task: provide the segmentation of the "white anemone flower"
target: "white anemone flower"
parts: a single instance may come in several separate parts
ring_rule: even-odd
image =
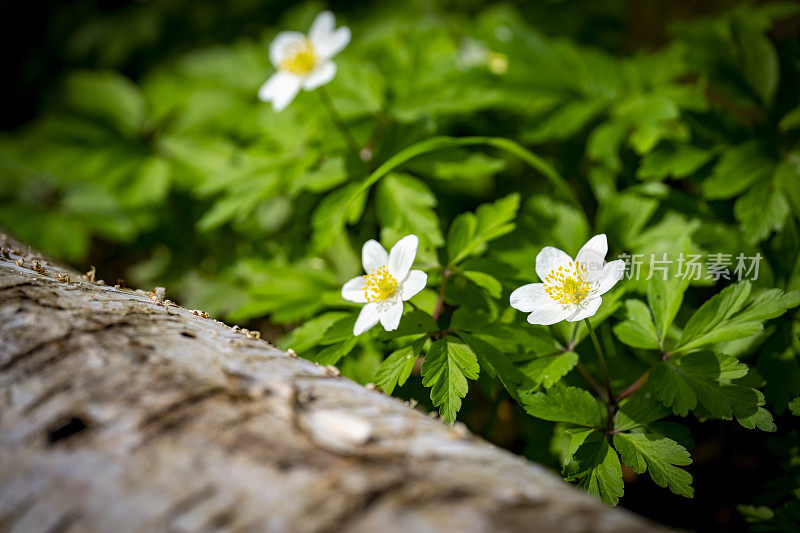
[[[312,24],[307,36],[299,32],[293,31],[280,32],[271,43],[269,53],[271,62],[278,70],[260,88],[258,95],[262,101],[270,101],[276,111],[281,111],[289,105],[301,88],[310,91],[330,82],[335,76],[337,69],[331,58],[345,48],[351,39],[350,29],[345,26],[335,29],[335,18],[332,12],[324,11],[318,15]]]
[[[425,287],[427,280],[427,274],[420,270],[410,270],[416,256],[419,241],[416,235],[408,235],[397,242],[389,253],[375,240],[366,241],[362,249],[362,262],[366,275],[353,278],[344,285],[341,292],[344,299],[358,303],[365,303],[354,325],[353,334],[357,336],[371,328],[380,321],[386,331],[397,330],[403,311],[403,302],[410,299]]]
[[[565,320],[572,322],[579,321],[594,315],[602,303],[601,295],[610,290],[621,278],[625,269],[624,260],[616,260],[608,263],[604,263],[608,248],[606,234],[600,234],[590,239],[580,250],[574,260],[563,251],[553,247],[544,247],[537,256],[535,270],[544,283],[532,283],[516,289],[510,296],[510,305],[519,311],[530,313],[527,319],[530,324],[549,325]]]

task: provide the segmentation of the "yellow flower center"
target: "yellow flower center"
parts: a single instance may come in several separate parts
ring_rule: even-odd
[[[304,75],[310,73],[316,65],[317,59],[312,43],[309,39],[305,38],[301,40],[293,43],[287,47],[285,58],[279,63],[279,68],[290,73],[298,75]]]
[[[589,283],[584,279],[584,275],[583,267],[577,265],[570,261],[567,267],[560,266],[556,269],[552,269],[544,279],[545,287],[545,292],[554,300],[563,305],[578,305],[585,299],[591,288]]]
[[[386,266],[382,266],[365,275],[365,297],[368,302],[378,302],[383,301],[390,297],[397,290],[397,281],[388,271]]]

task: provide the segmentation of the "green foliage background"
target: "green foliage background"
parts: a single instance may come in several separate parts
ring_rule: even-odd
[[[305,30],[324,5],[309,3],[283,10],[276,21],[257,2],[231,2],[232,20],[219,39],[197,38],[212,22],[213,4],[167,1],[96,14],[67,36],[63,52],[71,64],[89,66],[57,73],[35,120],[0,137],[0,225],[46,253],[141,287],[165,285],[172,299],[227,320],[262,328],[273,339],[322,364],[337,364],[347,376],[438,409],[448,421],[458,417],[496,442],[555,468],[612,504],[623,495],[622,457],[628,482],[646,471],[655,483],[685,497],[691,496],[691,436],[703,420],[732,419],[753,431],[776,431],[768,446],[785,475],[762,486],[761,497],[730,501],[755,529],[781,530],[798,523],[798,433],[788,405],[800,395],[800,324],[795,309],[800,288],[800,47],[797,3],[737,4],[711,15],[678,20],[658,47],[623,48],[624,3],[556,2],[530,6],[421,2],[401,10],[378,3],[336,11],[353,32],[352,44],[336,59],[339,74],[326,89],[368,160],[349,150],[315,93],[303,93],[281,114],[256,99],[257,90],[271,72],[266,46],[280,29]],[[591,234],[607,233],[612,257],[621,254],[762,254],[759,278],[751,283],[658,281],[632,280],[618,284],[593,320],[608,355],[614,392],[619,393],[649,369],[650,381],[608,420],[579,367],[600,375],[585,326],[531,327],[507,305],[510,290],[536,280],[532,262],[542,246],[556,246],[574,255]],[[388,246],[410,232],[421,238],[417,265],[429,273],[429,287],[413,299],[397,335],[351,336],[356,307],[340,298],[341,283],[361,272],[360,244],[373,237]],[[626,496],[623,503],[670,523],[680,503],[659,512]],[[185,9],[186,44],[163,36]],[[446,311],[437,325],[430,318],[444,277]],[[442,329],[459,333],[428,343],[426,334]],[[421,370],[412,363],[427,353]]]

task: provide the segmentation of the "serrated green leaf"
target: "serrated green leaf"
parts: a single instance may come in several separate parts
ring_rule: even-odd
[[[422,342],[416,342],[392,352],[380,365],[375,376],[375,384],[388,395],[391,395],[396,386],[403,386],[413,370],[415,363],[424,343],[424,338]]]
[[[600,427],[602,423],[602,417],[598,403],[590,393],[583,389],[558,384],[543,392],[522,395],[522,400],[525,410],[534,417],[557,422],[567,422],[577,425],[591,427]]]
[[[515,400],[520,401],[519,392],[532,390],[536,387],[527,376],[518,369],[508,357],[490,343],[473,335],[462,332],[458,335],[474,352],[482,369],[491,377],[498,377],[508,392]]]
[[[800,304],[800,293],[795,292],[785,293],[779,289],[772,289],[763,291],[750,300],[744,309],[737,313],[743,306],[749,294],[750,287],[749,282],[745,281],[728,287],[707,301],[690,319],[676,348],[676,352],[685,352],[706,345],[748,337],[762,330],[762,322],[781,315],[791,308]]]
[[[687,323],[677,346],[685,350],[686,346],[693,341],[695,345],[701,337],[711,331],[743,307],[749,295],[751,286],[747,280],[727,287],[707,301],[697,310]]]
[[[731,380],[744,376],[747,372],[747,367],[731,356],[704,351],[690,354],[676,360],[660,361],[653,366],[650,373],[649,382],[657,396],[667,407],[671,407],[676,414],[684,416],[699,405],[713,418],[731,419],[733,412],[730,400],[721,386]]]
[[[678,179],[685,178],[693,174],[713,157],[714,152],[694,147],[686,144],[664,147],[662,143],[657,149],[650,152],[643,157],[637,172],[637,178],[644,180],[662,180],[670,177]]]
[[[294,349],[297,353],[301,354],[305,351],[321,343],[328,328],[343,319],[347,319],[350,314],[345,312],[328,312],[309,320],[291,332],[292,333],[281,341],[281,346]]]
[[[621,342],[633,347],[647,349],[659,349],[659,340],[650,311],[646,304],[638,300],[626,300],[625,304],[627,316],[626,320],[614,326],[613,330]]]
[[[566,480],[582,479],[578,485],[589,493],[599,497],[606,503],[610,505],[616,505],[619,499],[624,493],[621,464],[618,455],[605,438],[600,432],[591,432],[573,455],[573,459],[565,468]]]
[[[754,187],[738,199],[734,205],[734,215],[739,222],[746,241],[750,244],[756,244],[767,238],[772,232],[781,230],[790,211],[789,203],[784,192],[776,187],[774,183],[768,182],[758,186]]]
[[[476,271],[469,270],[461,272],[461,274],[478,286],[486,290],[492,298],[500,298],[502,291],[502,284],[494,277],[487,273]]]
[[[724,199],[733,197],[748,189],[754,183],[771,175],[775,164],[763,144],[755,140],[751,140],[734,147],[728,149],[724,152],[715,166],[710,177],[703,182],[702,189],[705,196],[711,199]]]
[[[677,467],[691,464],[691,458],[687,450],[677,443],[663,436],[650,433],[619,433],[614,435],[613,442],[623,461],[635,471],[640,474],[648,470],[653,481],[660,486],[667,487],[674,493],[690,498],[694,496],[694,490],[691,486],[692,478],[689,472]]]
[[[433,343],[425,358],[421,371],[423,382],[423,386],[431,388],[431,398],[433,405],[439,407],[440,414],[447,423],[453,423],[461,406],[461,399],[466,396],[468,389],[467,379],[477,379],[480,368],[474,353],[467,345],[444,339]]]
[[[566,452],[561,465],[565,467],[574,459],[574,455],[580,447],[593,433],[598,432],[595,429],[582,427],[569,427],[563,430],[569,440]]]
[[[578,355],[574,352],[567,352],[535,358],[529,361],[520,367],[521,372],[531,379],[536,389],[541,386],[547,389],[551,387],[560,380],[573,369],[578,362]]]
[[[614,418],[614,429],[617,431],[626,431],[648,425],[663,418],[670,414],[670,410],[661,403],[651,398],[642,395],[640,391],[636,395],[624,401],[620,406]]]
[[[429,242],[432,246],[440,246],[444,241],[439,225],[438,217],[433,209],[437,203],[436,198],[428,186],[421,181],[407,174],[391,173],[382,180],[376,195],[378,217],[382,226],[395,229],[401,233],[418,235],[421,240]]]
[[[723,393],[730,404],[734,415],[739,423],[744,427],[748,429],[753,429],[757,428],[766,432],[775,432],[777,428],[770,413],[762,407],[765,403],[763,394],[758,390],[745,386],[733,384],[727,384],[722,386]]]
[[[672,277],[665,279],[660,275],[653,275],[648,282],[647,297],[649,306],[652,311],[658,337],[662,344],[666,338],[667,334],[682,303],[684,294],[689,284],[687,279]]]
[[[448,253],[450,260],[450,264],[454,265],[471,255],[478,255],[484,252],[488,242],[512,231],[515,226],[513,222],[517,213],[520,198],[519,194],[514,193],[493,203],[480,205],[474,215],[467,213],[458,216],[452,224],[448,237]]]
[[[357,342],[357,338],[351,335],[351,337],[344,341],[331,344],[327,346],[315,354],[311,355],[308,359],[322,365],[336,365],[339,361],[341,359],[352,351]]]

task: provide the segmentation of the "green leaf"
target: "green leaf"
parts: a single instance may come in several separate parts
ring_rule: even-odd
[[[550,388],[546,391],[523,395],[522,400],[525,410],[534,417],[557,422],[567,422],[577,425],[589,427],[600,427],[602,423],[602,417],[598,403],[588,391],[576,387],[564,386],[559,384]]]
[[[292,182],[290,193],[296,194],[303,190],[314,192],[323,192],[328,191],[347,180],[347,174],[345,166],[345,161],[343,157],[328,157],[314,170],[306,172]]]
[[[669,415],[670,411],[661,403],[639,392],[622,403],[615,415],[614,422],[614,429],[617,431],[625,431],[641,427],[647,426]]]
[[[474,380],[478,378],[479,366],[475,355],[469,347],[463,344],[446,339],[442,339],[433,343],[425,358],[421,371],[423,382],[423,386],[431,388],[431,398],[433,405],[439,407],[440,415],[448,423],[454,422],[461,405],[461,400],[468,392],[468,379]]]
[[[699,405],[713,418],[731,419],[733,412],[731,402],[722,387],[723,384],[747,374],[747,367],[734,357],[705,351],[690,354],[676,360],[660,361],[653,366],[650,372],[649,382],[658,398],[680,416],[684,416]]]
[[[477,226],[477,220],[474,214],[467,212],[457,216],[451,224],[448,234],[447,241],[447,250],[450,263],[454,264],[454,258],[461,256],[462,252],[470,246],[476,232]]]
[[[580,447],[593,433],[598,432],[595,429],[582,427],[569,427],[563,430],[569,440],[564,458],[563,457],[562,466],[566,467],[574,459],[574,455]]]
[[[551,387],[572,370],[578,362],[578,355],[574,352],[566,352],[553,355],[549,355],[532,359],[520,367],[522,373],[531,379],[536,388],[543,386],[547,389]]]
[[[685,178],[693,174],[710,160],[715,154],[711,151],[698,148],[685,144],[663,146],[663,142],[657,149],[645,155],[637,171],[637,178],[644,180],[661,180],[671,177],[677,179]]]
[[[413,370],[415,363],[424,343],[424,339],[392,352],[380,365],[375,376],[375,382],[378,387],[388,395],[391,395],[396,386],[403,386]]]
[[[169,191],[172,170],[170,165],[165,159],[155,156],[151,156],[144,160],[138,170],[135,179],[129,188],[127,188],[125,195],[125,203],[128,204],[145,206],[160,203],[165,199]]]
[[[126,137],[132,137],[140,131],[146,119],[146,108],[144,100],[139,88],[128,79],[118,73],[110,71],[96,72],[83,71],[72,74],[65,82],[64,95],[66,105],[73,110],[104,122]]]
[[[451,266],[456,264],[470,255],[478,255],[484,252],[488,242],[512,231],[515,226],[513,222],[518,210],[520,197],[518,193],[514,193],[489,204],[484,204],[478,207],[475,214],[465,213],[455,218],[448,235],[448,252]]]
[[[563,197],[576,205],[580,205],[579,201],[567,182],[551,165],[541,158],[512,140],[496,137],[464,137],[460,138],[437,136],[416,143],[400,151],[390,158],[370,174],[353,194],[352,199],[364,192],[375,183],[406,162],[420,155],[434,151],[454,147],[478,145],[484,145],[503,150],[520,158],[543,175],[558,192]]]
[[[306,322],[292,331],[289,336],[285,337],[280,344],[283,347],[292,348],[299,354],[321,343],[322,343],[326,330],[333,325],[341,320],[346,319],[350,316],[350,313],[344,312],[328,312],[306,321]]]
[[[392,173],[383,180],[378,188],[376,197],[378,218],[382,226],[392,228],[404,234],[413,233],[434,246],[440,246],[444,241],[439,225],[438,217],[433,209],[437,203],[436,198],[427,185],[420,181],[406,174]]]
[[[523,142],[530,143],[539,143],[544,141],[565,139],[578,133],[592,120],[606,109],[608,104],[604,99],[591,99],[589,100],[573,100],[568,102],[542,120],[537,120],[535,128],[523,133]]]
[[[618,455],[600,432],[591,432],[573,455],[573,460],[565,467],[566,480],[582,479],[578,485],[589,493],[599,497],[606,503],[610,505],[616,505],[624,492],[621,464]]]
[[[728,286],[705,302],[688,321],[677,346],[685,350],[693,346],[699,346],[698,342],[706,335],[743,307],[750,293],[751,286],[748,280]]]
[[[780,316],[789,309],[800,305],[800,292],[785,293],[779,289],[773,289],[762,291],[752,299],[741,312],[737,313],[743,306],[750,293],[750,283],[745,281],[726,288],[703,304],[699,310],[691,317],[676,348],[676,352],[685,352],[706,345],[748,337],[762,330],[764,321]]]
[[[734,205],[734,214],[739,223],[748,244],[755,244],[767,238],[772,232],[781,230],[790,211],[789,203],[784,193],[771,182],[767,182],[760,186],[754,187],[738,199]]]
[[[662,345],[666,339],[667,334],[682,303],[684,295],[690,280],[676,277],[664,277],[656,274],[652,276],[648,283],[647,294],[648,303],[652,311],[658,337]]]
[[[762,28],[748,20],[736,17],[733,21],[732,28],[734,38],[739,46],[744,76],[753,90],[760,98],[762,103],[767,106],[771,103],[777,90],[780,73],[778,57],[774,46]]]
[[[800,397],[795,397],[789,404],[789,408],[791,413],[796,416],[800,416]]]
[[[353,349],[357,342],[357,338],[351,335],[349,339],[329,345],[310,357],[309,359],[322,365],[334,365],[338,363],[341,358],[349,354]]]
[[[641,301],[632,299],[625,302],[627,317],[625,321],[619,323],[613,327],[613,330],[621,342],[633,347],[647,349],[659,350],[659,340],[649,308]]]
[[[692,477],[688,472],[678,467],[691,464],[691,457],[685,448],[672,440],[662,436],[650,433],[619,433],[614,435],[613,442],[623,461],[636,472],[640,474],[648,470],[653,481],[661,487],[668,487],[673,493],[690,498],[694,496],[694,490],[691,485]]]
[[[748,429],[753,429],[757,428],[766,432],[775,432],[777,428],[770,413],[762,407],[765,402],[763,394],[758,390],[745,386],[733,384],[727,384],[722,386],[723,393],[730,404],[734,415],[739,423],[744,427]]]
[[[779,129],[784,132],[796,129],[800,126],[800,106],[797,106],[787,113],[781,120],[779,124]]]
[[[520,391],[533,390],[535,386],[528,377],[515,366],[508,356],[503,353],[490,343],[473,335],[462,332],[457,335],[473,350],[481,367],[490,377],[498,377],[508,392],[516,401],[520,401]]]
[[[467,270],[460,273],[478,286],[486,290],[491,297],[498,299],[502,293],[502,284],[494,277],[483,272]]]
[[[325,196],[313,214],[311,224],[314,231],[314,239],[316,246],[320,249],[325,249],[342,236],[346,225],[354,223],[362,216],[366,203],[366,195],[360,195],[354,200],[353,193],[358,187],[355,183],[341,188]]]
[[[671,407],[675,414],[682,416],[686,416],[688,412],[696,407],[697,403],[697,397],[693,388],[687,380],[682,377],[675,367],[667,362],[657,362],[650,371],[649,382],[652,386],[657,396],[667,407]]]
[[[771,175],[774,168],[774,162],[767,152],[763,144],[755,140],[751,140],[737,146],[727,149],[714,167],[711,176],[703,182],[702,187],[703,194],[710,199],[724,199],[733,197],[743,192],[756,182]]]

